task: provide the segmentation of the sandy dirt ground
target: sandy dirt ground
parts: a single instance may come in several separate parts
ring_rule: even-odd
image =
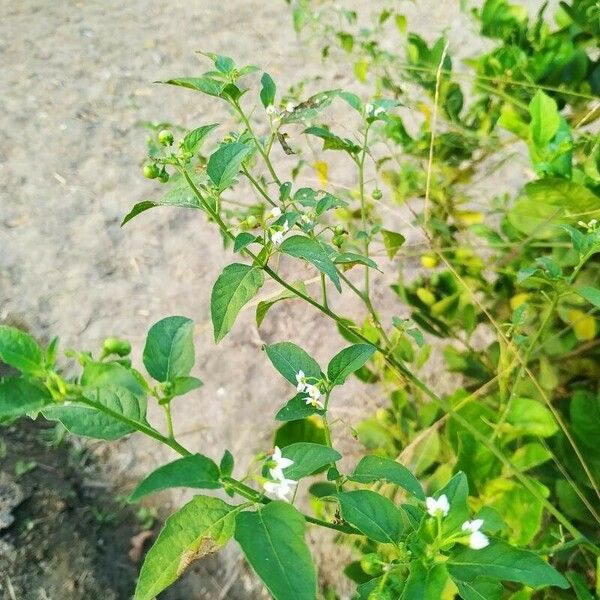
[[[282,89],[300,78],[322,75],[324,88],[353,85],[347,64],[322,63],[315,48],[300,41],[292,31],[289,9],[282,0],[210,2],[206,0],[175,0],[165,3],[136,0],[59,0],[0,0],[0,67],[2,71],[0,106],[0,319],[20,319],[42,340],[59,333],[64,347],[95,348],[107,334],[129,337],[140,352],[147,328],[164,315],[183,314],[196,320],[198,357],[196,372],[206,383],[200,391],[175,402],[175,428],[186,445],[216,458],[228,447],[243,467],[255,452],[269,448],[273,414],[291,392],[275,374],[260,350],[261,343],[295,339],[325,362],[342,344],[331,325],[303,306],[290,304],[276,308],[259,333],[255,330],[252,311],[245,311],[226,340],[215,347],[209,322],[209,291],[220,270],[233,259],[222,251],[220,239],[199,213],[165,209],[152,210],[122,229],[119,222],[134,202],[152,197],[156,187],[140,176],[140,161],[144,153],[145,132],[136,125],[141,120],[167,120],[190,127],[219,120],[233,127],[233,119],[201,95],[151,83],[157,79],[196,74],[206,67],[194,51],[200,49],[231,55],[240,62],[254,62],[269,71]],[[450,49],[464,56],[478,52],[474,26],[460,11],[458,1],[405,3],[410,26],[431,38],[448,29],[452,41]],[[190,578],[181,598],[251,598],[261,590],[230,547],[216,569]],[[117,444],[108,454],[111,478],[125,482],[172,457],[169,453],[136,435]],[[367,391],[354,383],[335,410],[339,421],[334,435],[342,446],[351,449],[349,429],[366,411],[385,402],[372,387]],[[313,546],[325,580],[331,576],[327,567],[332,546],[320,541]],[[186,495],[174,494],[162,498],[176,506]],[[385,296],[385,278],[377,283],[377,294]],[[352,302],[341,306],[352,314]]]

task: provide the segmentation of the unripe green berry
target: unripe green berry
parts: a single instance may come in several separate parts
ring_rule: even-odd
[[[161,183],[166,183],[169,179],[170,177],[167,171],[163,168],[158,177]]]
[[[382,566],[380,557],[375,553],[371,553],[363,556],[360,562],[361,568],[366,574],[376,576],[382,572]]]
[[[143,169],[143,173],[146,178],[153,179],[157,178],[159,175],[159,170],[155,164],[147,164],[149,165],[145,165]]]
[[[332,238],[332,242],[335,246],[339,248],[343,245],[344,241],[344,239],[343,235],[336,235]]]
[[[337,224],[334,230],[334,231],[337,236],[343,235],[343,234],[347,232],[342,224]]]
[[[245,221],[246,225],[250,228],[254,228],[257,224],[257,220],[256,216],[252,215],[249,215],[246,219]]]
[[[105,355],[114,354],[123,357],[129,355],[131,351],[131,345],[128,341],[115,338],[105,338],[103,346],[103,351]]]
[[[376,188],[377,189],[374,189],[371,195],[374,200],[380,200],[382,197],[382,192],[380,189]]]
[[[158,137],[159,143],[164,146],[168,146],[172,145],[174,141],[174,137],[171,131],[167,130],[168,129],[164,129],[159,132]]]

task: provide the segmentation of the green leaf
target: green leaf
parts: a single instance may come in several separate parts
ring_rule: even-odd
[[[600,290],[591,286],[583,286],[575,289],[575,291],[582,297],[597,308],[600,308]]]
[[[273,305],[283,300],[298,298],[297,295],[293,292],[286,289],[276,296],[258,303],[256,311],[256,319],[257,327],[260,327],[266,315]],[[293,284],[294,288],[305,294],[307,294],[306,286],[301,280]]]
[[[153,378],[161,383],[188,376],[195,362],[195,355],[193,335],[193,320],[180,316],[173,316],[162,319],[152,326],[148,333],[143,354],[143,362],[148,372]]]
[[[508,423],[514,426],[516,435],[527,435],[543,437],[549,437],[555,434],[559,428],[554,417],[548,408],[538,401],[525,398],[515,398],[512,403],[507,418]]]
[[[167,84],[186,88],[201,92],[208,95],[218,97],[222,97],[223,89],[225,85],[223,82],[212,79],[209,77],[199,77],[195,78],[191,77],[172,79],[161,82]]]
[[[276,92],[276,86],[271,76],[267,73],[263,73],[261,80],[261,86],[260,97],[263,107],[267,108],[269,105],[274,105]]]
[[[369,344],[356,344],[342,350],[332,358],[328,366],[327,374],[330,382],[334,385],[342,385],[346,380],[348,376],[362,367],[372,356],[375,352],[376,348]]]
[[[212,460],[200,454],[184,457],[160,467],[148,475],[138,486],[131,495],[129,501],[135,502],[148,495],[164,489],[178,487],[185,487],[203,489],[217,489],[221,487],[219,480],[220,475],[219,468]]]
[[[160,204],[154,201],[147,200],[136,203],[127,215],[123,219],[120,226],[124,226],[128,222],[143,212],[155,207],[160,206]]]
[[[324,247],[316,241],[307,237],[298,235],[294,235],[284,240],[280,247],[281,252],[294,257],[303,259],[311,263],[321,272],[328,276],[334,284],[337,289],[341,292],[341,286],[338,274],[334,265]]]
[[[455,583],[463,600],[501,600],[503,592],[503,586],[498,582],[483,578],[478,578],[473,581],[467,582],[458,580],[454,580]]]
[[[298,123],[305,122],[319,115],[319,113],[330,105],[334,99],[338,96],[339,90],[330,90],[313,95],[303,102],[296,106],[292,112],[287,112],[282,115],[281,124],[294,123]]]
[[[136,587],[134,600],[151,600],[176,580],[192,562],[223,547],[232,536],[235,524],[235,516],[241,508],[229,505],[217,498],[197,496],[168,518],[155,543],[146,556]]]
[[[442,598],[444,589],[448,580],[448,573],[444,564],[437,564],[429,568],[424,565],[422,561],[414,560],[410,565],[410,572],[402,596],[402,600],[433,599]]]
[[[383,480],[399,486],[421,500],[425,500],[425,494],[419,482],[413,474],[405,467],[401,464],[391,459],[372,455],[369,455],[362,458],[349,477],[353,481],[365,484],[380,480]]]
[[[341,458],[339,452],[327,446],[314,443],[299,442],[281,449],[284,457],[292,460],[294,464],[284,469],[284,473],[287,479],[298,480],[313,474],[325,466],[335,462]]]
[[[176,377],[172,382],[172,388],[169,393],[173,396],[181,396],[201,387],[204,383],[196,377],[186,376],[184,377]]]
[[[220,342],[231,329],[240,310],[246,303],[254,297],[264,282],[263,272],[259,268],[243,264],[235,263],[226,267],[216,281],[212,290],[211,299],[211,315],[214,331],[215,342]]]
[[[239,514],[236,520],[235,536],[251,566],[266,585],[275,600],[316,600],[316,573],[309,550],[304,540],[305,519],[293,506],[283,502],[272,502],[254,512],[244,512]]]
[[[277,429],[274,438],[273,445],[282,448],[301,442],[315,443],[323,445],[326,444],[326,436],[322,419],[315,417],[310,417],[305,419],[290,421],[285,423]]]
[[[338,253],[333,257],[334,264],[351,265],[360,264],[371,268],[378,269],[378,265],[371,259],[363,255],[349,252],[342,253]]]
[[[43,367],[44,357],[42,351],[32,336],[25,332],[9,326],[4,325],[0,325],[0,360],[24,373],[35,375],[39,375],[43,373]]]
[[[589,189],[577,183],[559,178],[548,177],[529,183],[524,187],[524,192],[514,205],[508,214],[509,221],[517,230],[526,235],[532,235],[538,238],[549,238],[556,235],[556,225],[568,224],[580,220],[584,215],[587,220],[594,218],[600,219],[600,198]]]
[[[242,232],[235,237],[234,244],[234,251],[236,254],[248,246],[248,245],[257,241],[257,236],[254,235],[248,232]]]
[[[199,149],[202,143],[209,133],[215,129],[219,124],[215,123],[213,124],[207,125],[196,128],[186,134],[182,142],[181,147],[183,151],[195,154]]]
[[[514,453],[511,459],[511,463],[518,469],[524,472],[546,462],[552,458],[552,455],[547,448],[536,442],[532,442],[521,445]]]
[[[381,232],[384,244],[389,258],[393,259],[406,240],[406,239],[402,234],[388,230],[382,229]]]
[[[84,392],[84,397],[79,401],[68,401],[64,403],[46,407],[42,412],[45,417],[50,420],[59,420],[72,434],[98,439],[113,440],[135,431],[135,423],[147,426],[146,419],[146,398],[133,395],[127,388],[117,387],[103,387],[95,390],[88,390]]]
[[[0,421],[12,419],[20,417],[29,412],[37,411],[53,401],[49,393],[45,388],[39,387],[25,380],[16,378],[8,378],[0,382]]]
[[[221,476],[226,477],[230,477],[232,474],[234,466],[234,458],[230,451],[226,449],[221,459],[219,467],[221,474]]]
[[[325,414],[325,410],[320,410],[310,404],[306,404],[306,393],[299,393],[286,403],[287,404],[278,411],[275,417],[277,421],[291,421],[300,420],[315,414],[321,415]]]
[[[340,150],[348,152],[350,154],[356,154],[361,148],[349,139],[343,139],[333,133],[329,130],[322,127],[312,126],[303,131],[304,134],[313,135],[322,139],[323,141],[323,150]]]
[[[252,149],[250,147],[240,142],[232,142],[220,146],[218,150],[210,156],[207,166],[207,174],[220,192],[232,185],[236,178],[240,170],[243,161]]]
[[[275,368],[282,376],[295,386],[297,385],[296,374],[302,370],[307,378],[321,379],[321,370],[318,364],[311,356],[298,346],[290,342],[282,342],[265,346],[265,352]]]
[[[536,147],[543,148],[548,145],[557,133],[560,123],[560,116],[555,99],[545,94],[542,90],[538,89],[529,104],[529,111],[531,116],[530,131],[531,140]]]
[[[112,387],[120,387],[129,390],[133,395],[143,397],[145,396],[145,392],[133,371],[117,363],[89,362],[85,367],[81,379],[81,385],[89,388]]]
[[[535,588],[545,586],[555,586],[565,589],[569,587],[567,580],[552,567],[537,555],[529,551],[513,547],[504,542],[492,541],[486,548],[476,550],[466,547],[460,549],[452,554],[446,564],[452,578],[462,581],[472,581],[478,577],[483,577],[516,582]]]
[[[189,185],[185,177],[176,174],[170,179],[167,191],[157,200],[148,200],[137,203],[122,221],[121,227],[138,215],[152,208],[160,206],[173,206],[191,209],[198,209],[202,206],[199,198]],[[196,185],[202,182],[206,177],[190,174],[190,177]]]
[[[401,513],[391,500],[370,490],[358,490],[347,492],[342,492],[338,496],[342,517],[369,538],[378,542],[395,544],[398,542],[403,529]]]
[[[449,482],[434,495],[437,500],[442,494],[446,494],[450,507],[450,511],[443,521],[443,527],[444,531],[449,532],[460,528],[465,521],[469,519],[468,495],[469,491],[467,476],[462,472],[458,472],[451,478]]]

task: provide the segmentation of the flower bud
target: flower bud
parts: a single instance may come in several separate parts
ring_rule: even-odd
[[[377,188],[373,190],[371,195],[374,200],[380,200],[382,197],[382,191],[379,189]]]
[[[168,129],[164,129],[159,132],[158,136],[158,140],[160,144],[164,146],[168,146],[172,145],[174,141],[174,137],[171,131],[167,130]]]

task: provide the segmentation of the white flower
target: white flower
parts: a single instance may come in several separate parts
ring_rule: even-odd
[[[290,502],[289,496],[294,492],[294,488],[297,484],[297,481],[286,479],[285,478],[277,481],[266,481],[263,486],[267,493],[271,494],[282,500]]]
[[[367,115],[371,115],[369,114],[373,113],[374,108],[372,104],[371,103],[367,103],[365,106],[365,111]]]
[[[381,106],[377,108],[373,111],[374,116],[379,116],[379,115],[384,113],[385,112],[385,108]]]
[[[437,500],[432,497],[426,497],[426,503],[427,511],[429,515],[435,517],[439,515],[444,516],[444,517],[448,515],[450,507],[446,494],[442,494]]]
[[[304,223],[311,223],[311,218],[306,214],[302,214],[301,219]]]
[[[483,533],[480,530],[484,522],[481,518],[476,520],[463,522],[462,530],[471,532],[469,539],[469,545],[471,548],[476,550],[484,548],[489,545],[489,538]]]
[[[280,217],[282,213],[281,208],[277,206],[275,206],[275,207],[271,209],[267,215],[267,219],[271,219]]]
[[[288,102],[286,106],[286,112],[291,113],[295,110],[295,106],[292,102]]]
[[[282,231],[276,231],[271,234],[271,239],[272,243],[276,246],[278,246],[283,242],[284,238],[284,232]]]
[[[283,232],[284,234],[288,232],[290,228],[287,220],[286,220],[283,225]]]
[[[291,460],[282,456],[282,453],[280,448],[276,446],[271,457],[271,461],[275,464],[269,470],[272,477],[277,480],[285,480],[285,477],[283,473],[283,469],[288,467],[292,465],[294,461]]]
[[[296,373],[297,388],[296,388],[298,392],[302,392],[305,390],[306,382],[306,378],[305,373],[301,370]]]
[[[321,396],[321,392],[318,387],[311,384],[305,384],[304,389],[305,392],[308,393],[308,397],[306,399],[306,404],[322,410],[324,408],[324,404],[320,400]]]
[[[265,110],[266,110],[267,115],[272,115],[276,114],[277,110],[274,105],[271,104],[267,106]]]

